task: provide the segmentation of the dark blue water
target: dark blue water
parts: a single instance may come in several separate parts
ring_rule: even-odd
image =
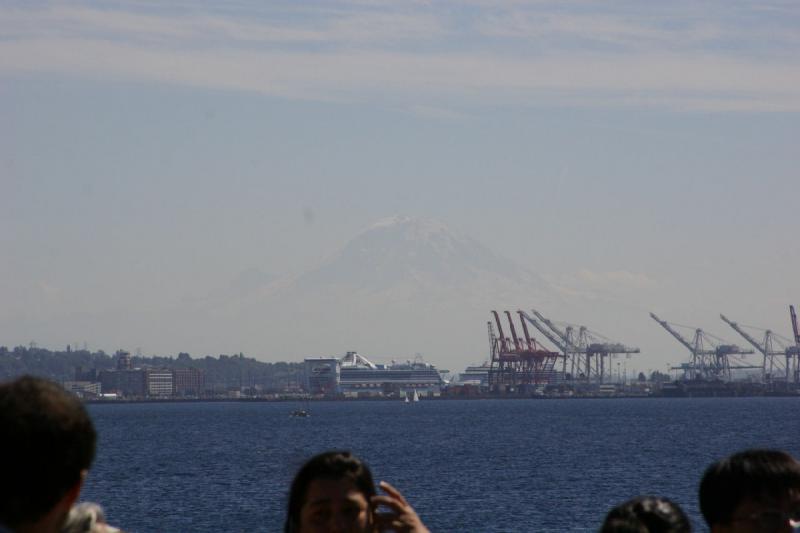
[[[104,505],[110,522],[132,533],[155,532],[281,531],[287,490],[295,471],[312,454],[334,448],[352,450],[368,462],[377,480],[386,479],[401,490],[433,531],[596,531],[609,508],[635,494],[665,495],[683,506],[699,531],[703,529],[696,501],[696,489],[703,470],[711,461],[746,447],[777,447],[800,457],[800,398],[545,400],[381,402],[320,402],[311,404],[312,418],[290,418],[288,414],[300,405],[288,403],[184,403],[96,405],[89,406],[100,436],[98,455],[82,497]]]

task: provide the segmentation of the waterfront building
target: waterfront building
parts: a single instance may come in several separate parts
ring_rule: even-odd
[[[180,397],[193,396],[195,397],[203,395],[205,391],[205,371],[194,368],[177,368],[172,370],[173,378],[173,391],[174,395]]]
[[[94,381],[65,381],[62,385],[65,390],[74,394],[82,398],[94,398],[100,396],[101,392],[101,383]]]
[[[98,382],[98,373],[96,368],[85,369],[81,366],[76,366],[74,374],[74,381],[94,382]]]
[[[313,394],[334,394],[339,392],[340,370],[340,366],[339,359],[334,357],[320,357],[316,358],[308,358],[304,359],[305,389]]]
[[[173,394],[173,371],[169,369],[147,369],[145,372],[146,376],[147,390],[148,397],[171,397]]]
[[[129,352],[123,350],[119,350],[114,354],[117,358],[117,370],[133,370],[133,365],[132,360]]]
[[[136,369],[134,370],[111,370],[101,371],[99,377],[101,384],[102,393],[115,393],[120,396],[142,398],[147,395],[147,377],[144,370]]]

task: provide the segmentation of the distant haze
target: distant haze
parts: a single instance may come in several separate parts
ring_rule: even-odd
[[[718,315],[790,336],[788,304],[800,304],[797,198],[800,193],[800,6],[783,2],[683,2],[606,5],[578,2],[394,2],[147,3],[131,2],[4,3],[0,10],[0,256],[0,346],[35,343],[52,349],[86,342],[90,348],[195,355],[242,352],[269,361],[357,351],[380,362],[417,355],[452,371],[486,359],[489,311],[532,309],[643,349],[620,366],[660,370],[686,359],[688,353],[647,315],[651,310],[670,322],[698,327],[744,347],[745,343]]]

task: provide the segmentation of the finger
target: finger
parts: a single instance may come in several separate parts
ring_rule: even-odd
[[[380,495],[376,495],[371,498],[371,502],[374,507],[383,506],[387,507],[398,513],[405,513],[409,506],[405,503],[402,502],[391,496]]]
[[[408,503],[400,492],[394,487],[386,481],[380,481],[379,485],[381,489],[405,504],[408,505]]]
[[[398,525],[390,521],[382,520],[376,520],[373,528],[374,531],[382,533],[385,531],[390,531],[395,533],[399,530]]]
[[[397,520],[395,516],[390,514],[385,514],[383,515],[377,515],[374,521],[374,525],[376,530],[381,532],[386,531],[404,531],[404,525],[401,521]]]

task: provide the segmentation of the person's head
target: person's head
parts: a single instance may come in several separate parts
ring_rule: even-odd
[[[700,510],[711,531],[715,533],[793,531],[790,522],[800,526],[800,464],[786,452],[772,450],[748,450],[733,455],[717,462],[708,467],[700,483],[699,494]]]
[[[599,533],[687,533],[691,531],[690,521],[680,507],[675,503],[665,498],[649,496],[634,498],[616,506],[608,513]]]
[[[56,384],[39,378],[25,376],[13,381],[0,384],[0,441],[3,451],[0,455],[0,524],[13,530],[19,528],[45,531],[60,526],[79,493],[82,481],[94,457],[96,436],[92,422],[79,400]]]
[[[367,465],[347,451],[331,451],[315,456],[305,463],[296,475],[290,489],[287,518],[284,529],[285,533],[304,533],[321,532],[362,533],[368,531],[372,523],[372,512],[371,499],[376,493],[372,475]]]

